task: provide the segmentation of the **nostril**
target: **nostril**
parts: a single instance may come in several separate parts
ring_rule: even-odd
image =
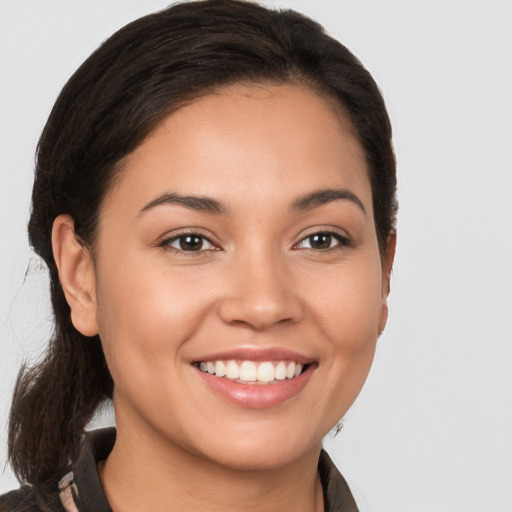
[[[254,291],[237,298],[227,298],[222,301],[219,308],[219,315],[224,322],[232,325],[247,326],[255,330],[264,330],[272,326],[279,324],[293,323],[299,320],[302,315],[302,305],[296,298],[290,295],[280,294],[276,294],[271,297]]]

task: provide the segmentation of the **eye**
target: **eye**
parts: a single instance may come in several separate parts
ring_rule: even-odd
[[[308,236],[300,241],[296,246],[296,248],[305,249],[310,249],[318,251],[324,251],[338,247],[345,247],[350,245],[350,241],[346,238],[337,233],[329,232],[318,232]]]
[[[159,245],[165,248],[171,248],[177,251],[190,252],[197,252],[209,250],[217,250],[216,246],[204,236],[194,233],[185,233],[162,241]]]

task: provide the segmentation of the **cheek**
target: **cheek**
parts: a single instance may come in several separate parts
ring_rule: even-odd
[[[116,368],[124,372],[125,368],[138,367],[145,363],[156,370],[166,362],[178,356],[181,345],[190,338],[208,308],[210,300],[201,287],[187,279],[178,279],[162,266],[138,268],[134,264],[105,267],[98,278],[98,323],[104,349],[114,380],[118,372]]]
[[[324,331],[326,336],[332,341],[333,349],[355,354],[360,351],[364,352],[368,345],[374,344],[378,335],[379,323],[383,304],[381,282],[381,267],[372,260],[367,261],[363,260],[346,266],[327,276],[323,282],[318,281],[317,288],[313,296],[313,309],[318,319],[318,324]]]
[[[319,414],[325,418],[325,434],[345,415],[359,394],[368,376],[374,357],[377,339],[381,305],[380,283],[378,279],[366,279],[365,275],[355,273],[340,280],[339,284],[331,294],[331,300],[323,301],[318,314],[321,319],[316,323],[321,327],[323,338],[329,340],[328,351],[323,359],[323,378],[322,387],[325,391],[324,401],[318,404]]]
[[[323,293],[319,290],[315,309],[316,323],[323,338],[329,340],[327,353],[324,359],[326,380],[324,389],[329,389],[333,393],[326,396],[325,413],[331,427],[344,415],[359,393],[369,373],[375,352],[382,306],[381,275],[380,265],[372,260],[362,260],[340,269],[323,288]]]

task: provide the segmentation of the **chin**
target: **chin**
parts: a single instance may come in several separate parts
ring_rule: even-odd
[[[208,458],[213,462],[226,468],[239,471],[254,471],[269,470],[287,466],[304,457],[320,451],[323,439],[322,435],[315,436],[307,435],[301,428],[294,432],[291,428],[279,429],[273,428],[269,425],[260,424],[251,431],[240,432],[226,431],[221,439],[225,442],[210,443],[201,450],[202,456]]]
[[[260,446],[259,448],[238,450],[234,447],[232,447],[229,454],[223,453],[220,459],[216,456],[215,462],[224,467],[236,471],[266,471],[281,468],[291,464],[305,456],[304,449],[300,450],[294,449],[276,449]],[[322,445],[318,444],[318,453]]]

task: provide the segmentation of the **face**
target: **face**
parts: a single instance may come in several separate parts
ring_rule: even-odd
[[[167,446],[232,468],[266,468],[285,464],[320,446],[323,436],[341,419],[359,392],[370,368],[378,333],[385,323],[386,277],[381,264],[374,226],[370,185],[364,155],[343,112],[308,89],[290,86],[254,87],[237,86],[201,98],[169,116],[126,161],[120,178],[102,205],[95,255],[96,303],[95,318],[115,385],[117,427]]]

